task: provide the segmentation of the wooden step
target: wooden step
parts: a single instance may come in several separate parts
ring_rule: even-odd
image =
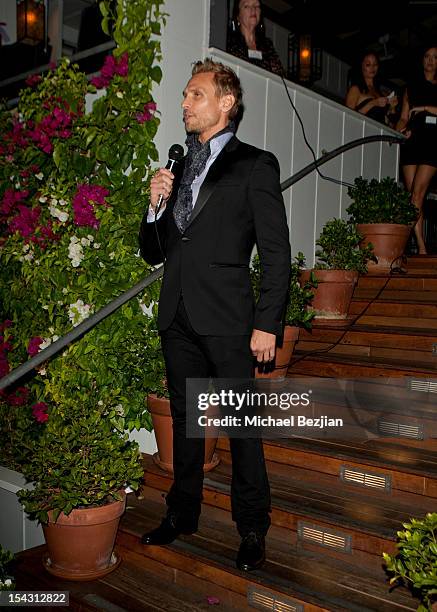
[[[394,550],[396,532],[406,520],[416,513],[424,514],[435,507],[435,500],[428,497],[408,494],[399,491],[393,496],[345,483],[329,474],[316,474],[310,470],[293,468],[283,463],[277,463],[268,459],[268,468],[272,499],[272,524],[285,529],[295,543],[299,543],[299,530],[309,523],[320,531],[335,532],[338,536],[338,546],[331,547],[326,553],[338,558],[351,557],[351,562],[379,567],[381,552]],[[229,452],[223,448],[220,452],[222,461],[215,470],[205,475],[204,488],[204,503],[230,512],[231,465]],[[146,455],[144,461],[146,485],[164,494],[169,490],[173,478],[154,464],[150,457]],[[310,549],[314,546],[310,540]]]
[[[229,611],[239,609],[244,610],[249,609],[244,598],[234,594],[231,598],[228,592],[209,583],[204,584],[203,592],[192,578],[186,583],[180,573],[177,581],[173,578],[174,570],[169,568],[164,571],[147,558],[121,546],[117,546],[117,554],[121,555],[123,561],[118,568],[106,576],[90,582],[82,582],[63,580],[50,575],[43,567],[41,560],[46,547],[40,546],[23,552],[18,555],[17,569],[15,573],[16,589],[26,591],[57,590],[69,592],[69,610],[123,612],[139,611],[150,612],[193,612],[209,610],[211,607],[207,600],[208,595],[218,597],[220,601],[220,610]],[[38,610],[53,611],[53,607],[38,606]]]
[[[403,291],[406,292],[437,291],[437,270],[434,275],[424,277],[420,274],[409,273],[405,275],[393,276],[365,275],[361,275],[358,280],[356,289],[377,289],[382,292],[389,290]]]
[[[354,315],[361,315],[365,310],[365,314],[369,316],[394,316],[409,317],[417,320],[418,327],[422,327],[421,322],[422,318],[432,319],[437,318],[437,303],[422,303],[415,301],[413,303],[396,301],[380,300],[373,302],[359,298],[354,298],[350,304],[349,314]]]
[[[406,376],[417,378],[435,377],[436,369],[429,366],[429,362],[418,362],[413,359],[395,359],[383,357],[370,357],[363,355],[349,355],[345,356],[339,355],[330,355],[330,353],[318,353],[314,355],[308,355],[304,352],[300,353],[296,351],[293,355],[289,370],[292,375],[301,374],[315,376],[320,376],[336,378],[381,377]]]
[[[198,533],[191,536],[183,536],[168,547],[142,546],[139,540],[142,533],[156,526],[165,510],[163,502],[148,487],[143,500],[132,500],[122,522],[118,537],[118,544],[165,566],[173,567],[176,583],[180,572],[208,582],[243,597],[247,597],[252,588],[270,597],[290,598],[289,606],[303,605],[305,612],[314,612],[323,610],[364,612],[368,611],[391,612],[416,609],[417,605],[403,588],[390,593],[385,575],[381,567],[372,572],[363,567],[353,566],[347,562],[326,557],[323,551],[317,554],[303,549],[295,543],[291,537],[284,537],[284,529],[274,526],[270,529],[267,539],[267,560],[263,568],[249,574],[241,572],[235,568],[235,556],[240,542],[229,513],[219,508],[204,504]]]

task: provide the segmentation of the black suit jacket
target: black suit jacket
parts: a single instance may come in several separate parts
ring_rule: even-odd
[[[291,258],[286,217],[280,187],[278,162],[272,154],[240,142],[236,137],[232,137],[211,166],[203,183],[185,232],[181,234],[174,221],[173,208],[176,200],[178,183],[176,178],[171,197],[163,214],[157,222],[161,245],[166,255],[165,268],[160,298],[158,323],[160,331],[165,329],[172,323],[181,293],[191,325],[198,334],[223,336],[250,334],[254,328],[280,335],[288,289]],[[157,239],[154,223],[147,223],[147,212],[141,224],[140,237],[141,254],[147,262],[154,265],[163,262]],[[259,301],[255,307],[249,272],[250,255],[256,241],[263,271]]]

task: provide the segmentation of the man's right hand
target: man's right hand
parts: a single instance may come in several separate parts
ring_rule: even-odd
[[[163,195],[163,204],[165,205],[171,195],[173,186],[174,176],[172,172],[165,168],[161,168],[153,177],[150,184],[150,207],[154,210],[156,209],[160,196]]]

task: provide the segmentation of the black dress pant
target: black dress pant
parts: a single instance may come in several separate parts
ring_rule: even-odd
[[[176,515],[177,525],[186,532],[195,531],[200,513],[203,487],[204,439],[186,438],[186,378],[249,378],[253,376],[253,357],[250,353],[250,336],[201,336],[195,333],[189,321],[181,298],[174,320],[168,329],[161,333],[162,345],[166,365],[173,423],[173,446],[174,482],[167,496],[167,505],[170,512]],[[233,518],[242,537],[252,530],[262,534],[266,533],[270,524],[270,490],[265,466],[262,442],[259,438],[230,438],[232,465],[231,505]]]

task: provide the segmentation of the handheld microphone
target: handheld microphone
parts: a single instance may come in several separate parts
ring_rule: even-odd
[[[172,171],[175,165],[180,162],[184,155],[184,150],[182,146],[178,144],[173,144],[170,148],[168,154],[168,160],[165,168]],[[163,202],[163,197],[162,193],[159,197],[158,202],[156,208],[156,215],[158,214]]]
[[[170,148],[168,154],[168,160],[165,168],[172,171],[175,165],[180,162],[184,155],[184,150],[182,146],[178,144],[173,144]],[[163,197],[162,193],[159,197],[155,211],[155,218],[154,222],[155,230],[158,246],[162,256],[163,262],[167,261],[166,260],[165,254],[161,244],[157,224],[157,218],[161,207],[163,202]]]

